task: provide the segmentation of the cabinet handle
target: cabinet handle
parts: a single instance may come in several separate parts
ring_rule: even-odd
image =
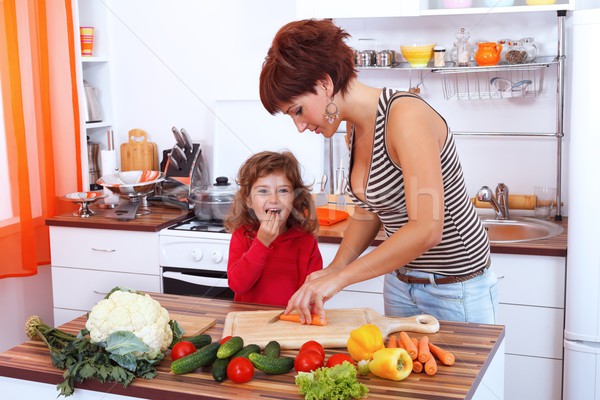
[[[105,296],[109,293],[107,292],[103,292],[95,290],[92,291],[96,294],[97,294]]]
[[[225,288],[229,287],[227,279],[207,277],[202,276],[190,275],[180,272],[166,271],[161,275],[165,278],[169,278],[174,279],[193,284],[210,287],[218,287]]]
[[[113,249],[102,249],[92,248],[94,247],[90,248],[94,251],[102,252],[106,252],[111,253],[117,251]]]
[[[502,275],[503,276],[497,276],[497,280],[503,279],[506,277]]]

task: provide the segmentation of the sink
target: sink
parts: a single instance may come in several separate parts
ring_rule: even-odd
[[[491,243],[505,243],[524,242],[548,238],[556,236],[563,232],[563,228],[558,224],[549,221],[532,218],[522,217],[506,220],[486,219],[482,220],[483,225],[487,232]]]

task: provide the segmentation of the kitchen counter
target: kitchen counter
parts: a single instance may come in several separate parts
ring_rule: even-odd
[[[104,229],[157,232],[162,229],[194,216],[193,211],[185,211],[171,207],[151,205],[152,214],[138,216],[132,221],[122,221],[105,217],[106,209],[91,207],[97,214],[89,218],[74,217],[71,213],[59,215],[46,219],[46,224],[50,226],[59,226]],[[495,243],[491,245],[491,252],[496,253],[566,257],[567,251],[568,218],[563,218],[562,222],[555,222],[563,226],[563,232],[556,237],[526,242],[512,243]],[[349,221],[348,219],[333,225],[321,226],[319,233],[319,241],[326,243],[340,243]],[[386,238],[381,231],[372,244],[377,246]],[[349,205],[346,210],[351,214],[354,206]],[[328,207],[335,208],[335,204],[328,204]]]
[[[453,352],[457,362],[452,366],[438,365],[438,373],[433,376],[413,373],[403,381],[397,382],[381,379],[371,375],[358,379],[369,387],[369,398],[435,399],[471,399],[479,388],[495,390],[481,381],[486,373],[496,368],[491,362],[503,357],[503,343],[505,331],[503,326],[460,323],[440,321],[440,332],[429,335],[431,341]],[[96,381],[88,381],[76,388],[75,394],[82,389],[141,398],[160,399],[257,399],[261,398],[300,399],[294,381],[295,371],[282,375],[268,375],[256,370],[254,378],[246,384],[236,384],[228,380],[221,383],[214,382],[209,368],[203,368],[189,374],[175,375],[170,372],[170,357],[168,354],[158,367],[158,376],[152,380],[136,379],[127,389],[119,384],[103,384]],[[55,385],[62,381],[62,371],[52,367],[49,351],[41,341],[29,341],[0,354],[0,376]],[[170,311],[215,318],[217,323],[206,331],[215,341],[221,337],[225,318],[228,312],[273,309],[273,307],[194,297],[177,296],[151,293],[154,298]],[[86,317],[82,316],[60,327],[66,331],[77,333],[84,325]],[[346,349],[327,349],[327,356]],[[283,354],[294,355],[298,352],[286,350]],[[418,338],[421,334],[412,334]]]

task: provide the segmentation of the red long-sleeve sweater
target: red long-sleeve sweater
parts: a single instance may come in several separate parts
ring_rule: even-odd
[[[270,247],[266,247],[254,237],[250,238],[245,236],[246,229],[242,227],[234,231],[230,243],[228,266],[228,278],[229,286],[235,293],[235,301],[285,306],[296,290],[300,288],[309,274],[315,271],[322,269],[323,263],[316,239],[312,234],[293,227],[277,237]]]

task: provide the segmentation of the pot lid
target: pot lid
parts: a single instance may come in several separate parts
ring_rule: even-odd
[[[201,189],[198,193],[200,196],[205,197],[207,196],[211,198],[232,198],[235,194],[235,188],[229,182],[228,178],[222,176],[216,178],[216,183],[210,185],[205,188]]]

